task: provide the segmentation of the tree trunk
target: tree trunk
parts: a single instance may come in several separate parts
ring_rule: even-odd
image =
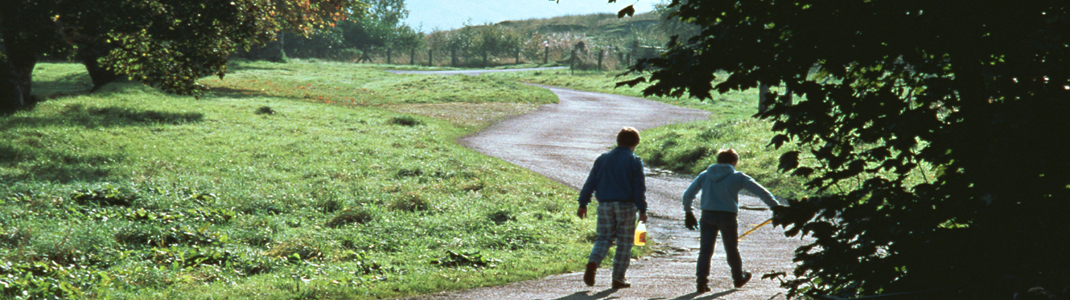
[[[548,57],[550,49],[550,47],[546,47],[545,50],[544,57],[544,61],[543,63],[544,65],[548,63]]]
[[[434,66],[433,59],[433,51],[434,50],[430,49],[428,51],[428,66]]]
[[[416,50],[417,49],[413,48],[410,53],[410,64],[412,65],[416,65]]]
[[[88,43],[86,44],[80,44],[78,49],[77,56],[84,64],[93,83],[93,87],[91,91],[96,91],[101,87],[121,77],[120,75],[104,67],[99,64],[99,59],[109,53],[115,47],[105,43]]]
[[[769,96],[770,90],[768,85],[763,83],[759,83],[759,94],[758,109],[758,113],[764,113],[768,108],[770,104]]]
[[[488,61],[488,55],[487,51],[484,50],[483,53],[483,63],[484,67],[489,66]]]
[[[37,57],[31,53],[20,52],[18,45],[13,45],[9,44],[0,46],[10,46],[5,49],[6,59],[0,61],[0,114],[5,114],[13,112],[20,109],[26,109],[31,108],[37,103],[36,98],[32,96],[31,92],[32,82],[32,73],[37,61]]]

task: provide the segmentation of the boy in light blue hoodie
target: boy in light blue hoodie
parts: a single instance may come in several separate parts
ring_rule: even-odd
[[[700,248],[696,270],[698,293],[711,291],[708,285],[711,259],[718,232],[722,235],[728,263],[731,269],[735,287],[740,288],[750,280],[752,274],[743,270],[741,258],[738,249],[737,215],[739,203],[738,196],[739,191],[744,189],[756,195],[772,209],[779,204],[770,192],[747,175],[734,169],[739,160],[738,154],[733,148],[717,152],[717,164],[712,165],[695,179],[683,195],[683,207],[686,214],[685,224],[691,231],[700,226],[701,233]],[[701,189],[702,193],[700,207],[702,211],[701,222],[697,222],[692,211],[692,205],[696,195]]]

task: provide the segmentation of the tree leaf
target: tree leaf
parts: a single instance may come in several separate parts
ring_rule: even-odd
[[[787,135],[783,134],[779,134],[771,138],[769,145],[774,145],[776,149],[779,149],[782,145],[790,140],[790,139]]]
[[[784,153],[780,156],[779,161],[778,169],[782,172],[789,171],[798,167],[799,165],[798,159],[799,151],[792,151]]]
[[[622,18],[626,15],[630,17],[634,15],[635,11],[633,5],[629,5],[618,12],[618,18]]]
[[[616,83],[616,87],[626,86],[631,87],[633,87],[641,83],[647,82],[645,77],[639,77],[632,80],[624,81]]]

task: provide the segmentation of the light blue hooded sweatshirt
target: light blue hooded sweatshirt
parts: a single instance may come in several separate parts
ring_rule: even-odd
[[[683,195],[683,207],[685,212],[691,212],[694,199],[699,191],[702,191],[700,206],[702,210],[720,211],[738,213],[738,194],[740,190],[744,189],[756,195],[767,205],[771,208],[779,205],[772,194],[746,174],[735,170],[731,164],[714,164],[698,175]]]

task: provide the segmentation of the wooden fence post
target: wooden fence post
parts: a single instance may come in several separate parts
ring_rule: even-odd
[[[601,71],[602,69],[603,58],[605,51],[605,49],[600,49],[598,53],[598,70]]]
[[[550,48],[548,45],[545,49],[544,57],[544,61],[543,63],[544,65],[548,63],[548,57],[550,49]]]

